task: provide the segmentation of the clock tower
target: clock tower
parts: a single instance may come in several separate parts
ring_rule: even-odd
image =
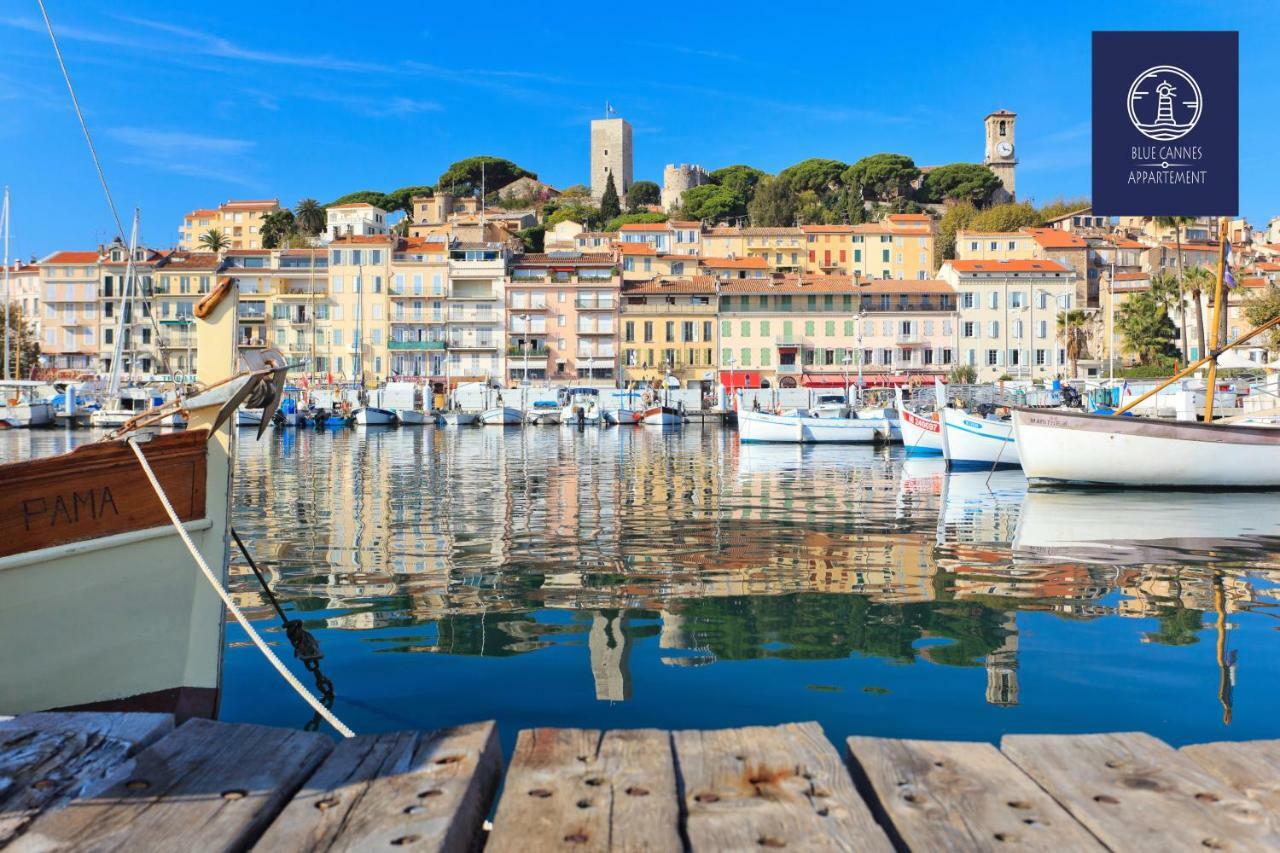
[[[1003,188],[994,194],[994,202],[1012,201],[1015,197],[1015,170],[1017,164],[1015,142],[1015,132],[1016,114],[1006,110],[998,110],[985,117],[985,150],[983,163],[1000,179]]]

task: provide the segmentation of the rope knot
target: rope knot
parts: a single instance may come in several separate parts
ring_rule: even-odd
[[[294,650],[295,657],[304,662],[323,659],[323,653],[317,640],[303,625],[302,620],[295,619],[285,622],[286,634]]]

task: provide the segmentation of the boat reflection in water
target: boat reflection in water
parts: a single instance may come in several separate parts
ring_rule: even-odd
[[[813,718],[829,732],[994,740],[1009,731],[1147,730],[1176,742],[1272,736],[1280,679],[1274,600],[1280,557],[1265,541],[1280,513],[1269,495],[1202,504],[1208,533],[1183,520],[1179,495],[1086,493],[1059,506],[1056,492],[1030,495],[1019,470],[946,472],[941,459],[907,458],[902,447],[740,445],[733,430],[693,422],[677,430],[607,429],[275,431],[262,443],[241,443],[236,490],[237,528],[261,560],[275,590],[321,641],[344,719],[361,731],[430,727],[493,717],[507,734],[529,726],[707,728]],[[281,692],[233,625],[225,658],[224,718],[297,725],[310,714]],[[274,619],[247,567],[232,563],[235,592],[257,618]],[[1236,675],[1231,729],[1222,729],[1223,673]],[[44,441],[41,431],[17,440]]]

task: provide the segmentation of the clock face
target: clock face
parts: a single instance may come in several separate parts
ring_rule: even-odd
[[[1013,147],[1008,141],[1002,141],[995,147],[999,155],[1006,158],[1011,157],[1013,152]]]

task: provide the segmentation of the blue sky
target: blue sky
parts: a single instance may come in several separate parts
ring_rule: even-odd
[[[1239,29],[1241,33],[1241,206],[1255,225],[1280,212],[1280,176],[1272,157],[1280,127],[1273,94],[1280,48],[1280,4],[1190,2],[1004,5],[985,11],[966,3],[812,4],[796,7],[757,3],[648,7],[543,3],[489,4],[481,21],[422,4],[343,5],[225,1],[212,6],[144,0],[116,5],[87,0],[46,0],[121,212],[141,206],[144,240],[155,246],[173,245],[183,212],[231,198],[330,199],[348,191],[433,183],[450,161],[481,153],[508,157],[559,187],[584,181],[587,169],[589,123],[609,100],[635,127],[635,178],[660,181],[665,162],[694,162],[711,169],[741,161],[773,172],[810,155],[852,160],[884,150],[909,154],[921,165],[982,158],[982,116],[998,107],[1018,112],[1019,197],[1041,200],[1089,193],[1090,32],[1095,29]],[[88,248],[109,237],[111,223],[34,0],[11,0],[0,7],[0,177],[13,190],[12,253],[19,258],[65,248]]]

